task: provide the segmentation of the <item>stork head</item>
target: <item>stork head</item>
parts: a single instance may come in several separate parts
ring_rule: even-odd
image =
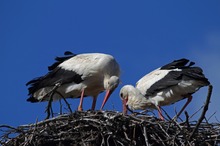
[[[127,105],[128,107],[127,103],[129,99],[130,92],[134,91],[134,87],[131,85],[126,85],[122,87],[120,91],[120,97],[122,101],[123,105],[123,114],[127,114]]]
[[[104,87],[106,90],[106,94],[103,101],[101,108],[101,110],[102,110],[105,104],[109,98],[110,96],[117,87],[119,83],[120,82],[119,77],[115,76],[111,76],[110,78],[104,80]]]
[[[138,89],[131,85],[126,85],[122,87],[120,91],[120,98],[122,99],[123,105],[123,113],[126,114],[128,109],[129,106],[129,109],[134,110],[140,110],[144,109],[149,106],[150,103],[151,105],[151,100],[143,95]]]

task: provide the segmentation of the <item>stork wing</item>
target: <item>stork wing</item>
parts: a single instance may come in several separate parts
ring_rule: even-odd
[[[84,80],[80,77],[82,77],[82,75],[76,73],[76,72],[63,69],[59,67],[57,67],[44,76],[39,77],[34,79],[30,81],[26,84],[27,86],[30,85],[29,89],[28,87],[29,93],[29,95],[32,94],[38,90],[45,87],[50,87],[56,85],[58,82],[60,85],[73,82],[78,83],[82,82]]]
[[[169,73],[159,80],[150,86],[146,91],[146,96],[150,96],[156,93],[157,92],[161,91],[161,90],[169,88],[169,87],[177,85],[181,80],[182,76],[182,74],[180,72],[176,71],[170,71]]]
[[[172,70],[166,75],[162,78],[156,82],[146,91],[146,95],[152,95],[164,89],[170,88],[170,87],[178,85],[180,82],[185,81],[193,81],[191,80],[197,81],[202,83],[200,84],[206,85],[210,84],[208,80],[204,75],[202,72],[202,69],[198,67],[189,67],[191,68],[187,68],[180,70]]]
[[[188,59],[182,58],[184,59],[175,60],[172,62],[161,67],[160,69],[178,69],[176,68],[180,69],[187,68],[195,64],[194,62],[190,62],[189,65],[186,66],[186,64],[190,61]]]
[[[136,86],[144,95],[149,96],[154,94],[158,92],[171,87],[177,85],[182,81],[184,80],[185,81],[193,80],[201,82],[201,84],[208,85],[209,83],[208,79],[204,76],[202,69],[199,67],[190,67],[195,64],[193,63],[195,62],[190,62],[188,66],[187,63],[190,61],[186,59],[179,59],[181,60],[176,60],[168,64],[161,67],[162,68],[157,69],[146,75],[137,82]]]
[[[69,51],[67,51],[63,54],[66,56],[60,57],[56,57],[55,60],[57,61],[50,66],[48,66],[48,70],[51,71],[57,67],[58,65],[67,60],[77,55]]]
[[[66,56],[62,57],[57,57],[55,58],[56,62],[50,66],[48,68],[49,72],[44,76],[38,77],[32,80],[27,83],[26,82],[26,86],[30,85],[29,89],[28,87],[29,93],[29,95],[32,94],[38,90],[44,87],[53,86],[58,83],[63,84],[72,82],[79,83],[82,81],[81,75],[76,73],[76,72],[63,69],[57,66],[59,65],[65,61],[77,55],[72,53],[72,52],[67,51],[63,54]]]

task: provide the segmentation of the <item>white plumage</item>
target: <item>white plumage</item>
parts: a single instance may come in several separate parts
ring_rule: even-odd
[[[101,108],[103,108],[106,102],[111,94],[115,89],[119,83],[120,70],[119,65],[115,59],[111,55],[99,53],[89,53],[81,54],[77,55],[70,52],[66,52],[64,57],[57,57],[56,59],[57,61],[53,65],[49,67],[49,72],[44,76],[34,79],[26,84],[31,86],[29,88],[29,93],[30,97],[26,101],[35,102],[50,100],[49,99],[53,91],[52,98],[54,100],[64,98],[81,98],[78,110],[82,110],[83,97],[88,96],[92,96],[93,98],[92,110],[96,109],[95,108],[97,95],[98,96],[100,92],[107,91]]]
[[[203,74],[202,68],[196,67],[191,66],[195,64],[191,61],[188,66],[186,66],[189,60],[185,59],[181,59],[172,62],[166,65],[151,72],[143,77],[136,83],[136,88],[131,85],[126,85],[121,89],[120,94],[121,99],[122,97],[123,103],[124,113],[126,113],[126,104],[133,110],[143,109],[150,108],[154,108],[158,109],[160,118],[163,119],[162,113],[160,107],[161,106],[169,105],[174,103],[185,98],[188,98],[188,100],[181,110],[178,115],[178,117],[191,100],[192,96],[191,95],[195,92],[201,87],[206,86],[210,84],[207,78]]]

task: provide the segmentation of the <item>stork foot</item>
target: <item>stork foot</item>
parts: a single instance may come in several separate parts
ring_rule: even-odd
[[[78,111],[83,111],[82,104],[83,106],[84,93],[84,89],[83,89],[81,94],[80,101],[78,108]]]
[[[78,111],[83,111],[83,108],[82,107],[78,107]]]

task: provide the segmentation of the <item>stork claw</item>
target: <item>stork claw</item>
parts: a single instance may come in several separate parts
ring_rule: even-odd
[[[82,107],[78,107],[78,111],[83,111],[83,108]]]

